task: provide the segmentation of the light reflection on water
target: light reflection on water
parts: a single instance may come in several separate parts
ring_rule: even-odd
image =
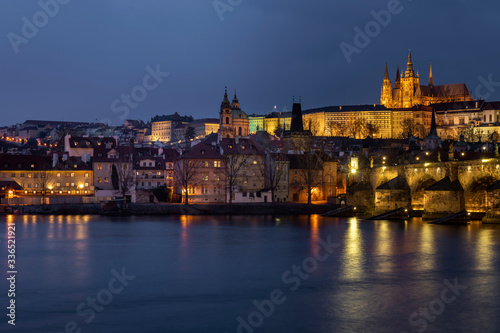
[[[445,226],[427,225],[417,218],[407,222],[327,218],[319,216],[202,216],[110,218],[91,216],[8,216],[3,221],[16,221],[17,254],[19,263],[18,325],[5,331],[19,332],[62,331],[66,322],[75,320],[85,332],[236,332],[238,315],[246,318],[254,309],[251,301],[266,299],[274,288],[283,289],[287,298],[256,332],[416,332],[419,327],[409,324],[409,316],[438,297],[444,286],[443,281],[457,279],[469,288],[430,325],[425,332],[448,332],[494,331],[500,324],[498,313],[500,306],[500,245],[500,227],[475,224],[464,226]],[[74,311],[78,304],[107,286],[112,269],[119,270],[123,267],[138,278],[88,325]],[[316,247],[329,238],[341,246],[293,292],[282,280],[283,273],[314,254]],[[6,286],[3,280],[0,286],[5,291]],[[3,260],[1,268],[7,270]]]

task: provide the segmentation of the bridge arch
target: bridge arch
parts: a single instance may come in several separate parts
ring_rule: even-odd
[[[411,189],[411,204],[413,210],[424,210],[424,189],[432,185],[438,181],[435,178],[428,174],[425,174],[416,181]]]
[[[473,179],[469,187],[465,189],[465,208],[467,211],[478,212],[486,212],[487,208],[486,199],[487,187],[497,182],[500,178],[490,175],[481,175]]]

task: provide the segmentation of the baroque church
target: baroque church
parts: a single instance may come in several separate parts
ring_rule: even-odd
[[[219,139],[225,138],[248,137],[249,135],[249,120],[248,116],[245,112],[241,110],[239,102],[235,91],[234,97],[231,103],[229,100],[226,86],[224,98],[221,104],[220,111],[220,118]]]
[[[403,73],[400,73],[398,64],[394,87],[393,88],[389,77],[387,65],[386,65],[381,94],[381,98],[380,103],[388,108],[410,108],[416,105],[428,105],[438,103],[472,101],[473,99],[464,82],[460,84],[440,85],[434,86],[432,70],[432,64],[430,69],[428,85],[421,85],[419,79],[419,74],[414,71],[413,67],[411,49],[408,56],[407,70]]]

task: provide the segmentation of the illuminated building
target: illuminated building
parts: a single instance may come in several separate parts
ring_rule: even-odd
[[[180,116],[177,112],[172,115],[162,116],[157,116],[151,119],[151,125],[151,135],[150,140],[154,142],[156,141],[165,142],[176,141],[180,139],[175,136],[174,132],[176,127],[180,124],[188,124],[193,121],[193,118],[189,116]]]
[[[245,112],[240,109],[240,104],[238,100],[235,91],[234,97],[232,103],[229,102],[227,92],[227,86],[226,88],[224,98],[220,108],[220,119],[219,138],[249,137],[249,120],[248,116]]]
[[[380,104],[390,108],[409,108],[418,105],[427,105],[441,103],[472,101],[473,99],[465,84],[466,83],[459,84],[443,85],[435,86],[433,78],[432,67],[431,64],[429,75],[429,82],[427,86],[420,84],[418,71],[416,75],[413,66],[411,52],[410,50],[408,57],[407,69],[404,74],[399,72],[399,65],[398,67],[394,87],[393,87],[389,77],[387,66],[386,66],[381,93]]]

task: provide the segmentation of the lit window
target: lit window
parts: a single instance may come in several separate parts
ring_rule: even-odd
[[[75,173],[71,173],[71,177],[74,177],[75,175]]]
[[[102,170],[102,164],[98,164],[97,167],[98,170]]]
[[[102,178],[100,177],[97,178],[98,183],[102,183]]]
[[[89,173],[85,173],[84,177],[87,178],[89,177]]]

